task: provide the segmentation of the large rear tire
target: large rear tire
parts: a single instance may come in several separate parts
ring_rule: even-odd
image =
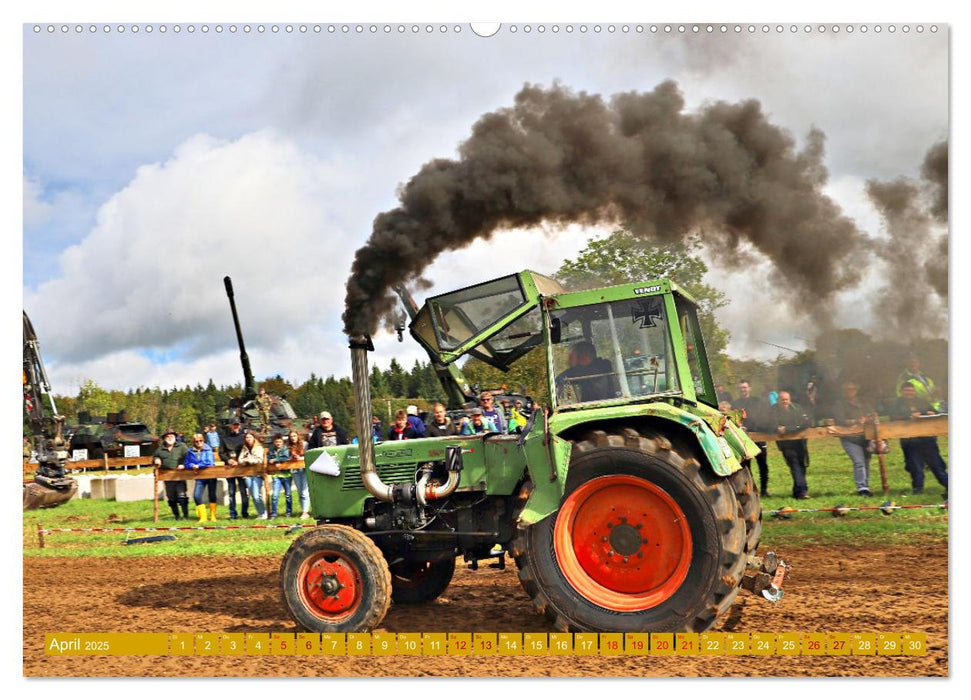
[[[534,525],[520,529],[512,547],[522,584],[536,606],[559,630],[636,632],[703,631],[711,628],[729,609],[738,594],[745,566],[746,528],[730,481],[705,468],[687,449],[673,447],[669,439],[624,428],[612,434],[596,430],[574,445],[564,499],[558,511]]]
[[[745,522],[746,528],[746,554],[754,554],[759,546],[762,530],[762,514],[760,496],[752,474],[749,468],[745,467],[731,475],[730,479],[740,510],[740,514]]]
[[[443,560],[431,561],[406,560],[391,567],[392,585],[392,601],[397,604],[419,604],[433,601],[448,588],[455,571],[455,560],[453,556]]]
[[[312,632],[361,632],[371,630],[383,620],[391,603],[391,578],[387,563],[378,547],[365,535],[347,526],[327,524],[306,533],[292,543],[281,564],[281,586],[284,602],[291,617],[302,628]]]

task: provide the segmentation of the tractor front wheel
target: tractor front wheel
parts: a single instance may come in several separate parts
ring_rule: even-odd
[[[707,630],[728,610],[737,595],[745,565],[746,528],[731,483],[701,465],[688,450],[675,448],[664,436],[643,435],[628,427],[612,434],[597,430],[574,445],[565,495],[558,511],[533,526],[521,528],[512,547],[521,582],[537,607],[562,631],[662,632]]]
[[[387,563],[378,547],[365,535],[347,526],[327,524],[305,533],[292,543],[281,564],[281,586],[284,602],[291,617],[302,628],[312,632],[356,632],[369,631],[378,625],[387,613],[391,600],[391,578]]]
[[[404,560],[391,567],[392,585],[392,601],[398,604],[418,604],[432,601],[444,592],[451,582],[455,569],[455,556],[443,560],[435,561]]]

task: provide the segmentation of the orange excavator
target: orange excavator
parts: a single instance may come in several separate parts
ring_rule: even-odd
[[[69,456],[69,444],[63,435],[65,418],[58,413],[41,356],[39,342],[29,317],[24,311],[23,362],[23,391],[25,412],[33,434],[33,451],[36,455],[37,466],[33,481],[24,484],[23,510],[54,507],[70,500],[77,492],[77,482],[65,474]]]

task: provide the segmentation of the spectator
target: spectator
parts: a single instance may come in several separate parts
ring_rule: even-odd
[[[176,441],[182,444],[186,444],[186,441],[183,433],[179,431],[176,435]]]
[[[857,426],[861,427],[870,422],[875,411],[871,405],[858,397],[858,387],[853,381],[847,381],[842,384],[842,398],[835,403],[833,409],[836,425],[846,427]],[[858,495],[869,497],[873,494],[869,488],[869,469],[871,456],[867,449],[867,440],[864,435],[839,438],[844,450],[849,457],[853,467],[854,479]]]
[[[207,427],[205,434],[206,441],[215,454],[218,452],[220,445],[220,440],[215,423],[210,423]]]
[[[765,402],[751,394],[751,386],[748,380],[744,379],[739,382],[738,388],[740,395],[733,405],[735,409],[741,409],[744,413],[744,418],[740,427],[747,432],[752,431],[757,432],[761,431],[768,406]],[[760,452],[755,458],[758,466],[759,474],[760,493],[763,498],[771,496],[768,490],[769,476],[767,442],[761,441],[755,444],[760,448]],[[751,460],[744,460],[743,465],[751,470]]]
[[[409,425],[414,429],[417,437],[425,437],[427,432],[426,426],[424,422],[418,415],[418,409],[416,405],[409,405],[406,412]]]
[[[819,417],[821,401],[821,395],[822,381],[818,374],[813,373],[807,383],[806,390],[806,404],[805,408],[812,421]]]
[[[319,424],[314,430],[308,444],[309,449],[331,446],[350,444],[346,432],[340,427],[334,424],[332,415],[327,411],[322,411],[320,415]]]
[[[292,472],[288,469],[282,469],[273,476],[273,482],[271,500],[269,509],[270,513],[270,519],[276,519],[278,500],[281,489],[283,490],[286,504],[286,517],[292,517]],[[271,446],[267,454],[267,462],[279,465],[289,462],[291,458],[290,451],[284,443],[283,436],[278,433],[273,437]]]
[[[383,425],[380,419],[377,415],[372,415],[372,430],[373,438],[374,442],[380,442],[382,438],[383,434]]]
[[[192,446],[188,448],[185,460],[185,470],[195,470],[213,467],[215,462],[211,447],[206,443],[204,435],[196,432],[192,437]],[[202,501],[204,491],[208,490],[208,499],[210,520],[216,522],[216,505],[217,481],[214,477],[209,479],[196,479],[193,497],[200,523],[207,521],[206,512],[206,506]]]
[[[793,497],[797,499],[809,499],[806,472],[808,465],[808,451],[805,440],[801,439],[777,441],[777,445],[785,460],[792,476],[793,482]],[[770,417],[780,435],[797,432],[809,427],[809,420],[804,411],[791,401],[791,397],[789,391],[779,391],[776,405],[770,413]]]
[[[170,428],[162,436],[162,442],[153,455],[153,463],[162,469],[171,469],[184,470],[187,447],[183,444],[177,443],[175,431]],[[176,520],[180,519],[179,509],[181,509],[181,519],[188,519],[188,500],[185,480],[178,481],[164,481],[167,502]]]
[[[915,353],[909,357],[905,370],[898,377],[896,387],[896,395],[899,397],[903,396],[903,389],[906,383],[912,383],[916,393],[916,397],[930,404],[935,410],[939,410],[940,406],[937,398],[935,384],[932,379],[921,372],[921,360]]]
[[[454,422],[447,416],[445,406],[439,402],[433,405],[432,419],[427,425],[427,436],[431,437],[435,437],[455,435],[457,431]]]
[[[399,409],[395,415],[395,422],[388,432],[388,440],[395,441],[419,438],[418,434],[409,420],[407,412]]]
[[[522,400],[516,400],[509,413],[510,417],[509,424],[510,432],[521,433],[522,431],[528,423],[528,415],[524,412]]]
[[[264,387],[259,388],[259,394],[256,399],[256,404],[259,412],[261,425],[261,434],[265,435],[268,431],[270,426],[270,417],[272,402],[271,397],[267,395]]]
[[[492,392],[486,391],[480,395],[481,410],[484,417],[490,421],[494,427],[494,432],[507,433],[506,422],[501,410],[496,410],[494,406],[494,398]]]
[[[220,445],[220,451],[221,459],[227,467],[238,467],[238,456],[243,446],[244,440],[244,435],[241,430],[241,424],[239,418],[233,418],[230,424],[229,432],[222,437]],[[236,500],[236,493],[238,488],[242,506],[242,519],[249,519],[249,499],[246,479],[240,476],[227,478],[229,509],[229,516],[231,520],[237,519]]]
[[[734,405],[734,398],[730,392],[725,388],[723,384],[719,384],[715,386],[716,396],[719,403],[726,402],[730,405]]]
[[[460,431],[460,435],[471,435],[498,432],[495,425],[489,419],[485,417],[481,408],[473,408],[470,413],[470,418],[463,418]]]
[[[264,450],[253,432],[247,431],[244,436],[243,446],[240,450],[237,460],[240,466],[262,466],[264,462]],[[258,519],[267,519],[267,515],[263,495],[264,480],[262,475],[246,476],[246,482],[256,509]]]
[[[290,457],[295,463],[292,469],[293,481],[300,500],[302,512],[300,518],[305,520],[310,518],[310,501],[307,472],[304,464],[305,442],[296,431],[292,430],[288,435],[286,445],[290,453]]]
[[[912,493],[916,495],[923,492],[925,467],[930,469],[938,481],[944,488],[943,496],[946,501],[948,484],[947,466],[940,454],[937,437],[925,437],[901,438],[900,443],[904,454],[905,468],[911,475]],[[901,396],[894,401],[889,412],[891,420],[907,420],[938,414],[928,400],[920,397],[917,382],[909,381],[900,386]]]

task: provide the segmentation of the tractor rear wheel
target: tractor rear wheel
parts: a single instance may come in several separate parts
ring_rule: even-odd
[[[739,505],[740,513],[746,525],[746,554],[754,554],[759,546],[762,530],[762,514],[760,496],[752,474],[749,468],[744,467],[729,477]]]
[[[675,447],[663,436],[641,434],[629,427],[612,433],[596,430],[574,445],[564,498],[558,511],[534,525],[520,529],[512,548],[523,586],[540,612],[545,614],[559,631],[698,631],[709,630],[730,607],[738,593],[745,565],[746,528],[730,481],[703,467],[688,449]]]
[[[392,585],[392,601],[397,604],[418,604],[432,601],[444,592],[451,582],[455,569],[455,557],[450,557],[444,560],[432,561],[405,560],[391,567]]]
[[[387,563],[380,550],[368,537],[348,526],[327,524],[307,532],[292,543],[281,564],[281,586],[284,602],[291,617],[302,628],[312,632],[359,632],[371,630],[385,617],[391,602],[391,578]]]

